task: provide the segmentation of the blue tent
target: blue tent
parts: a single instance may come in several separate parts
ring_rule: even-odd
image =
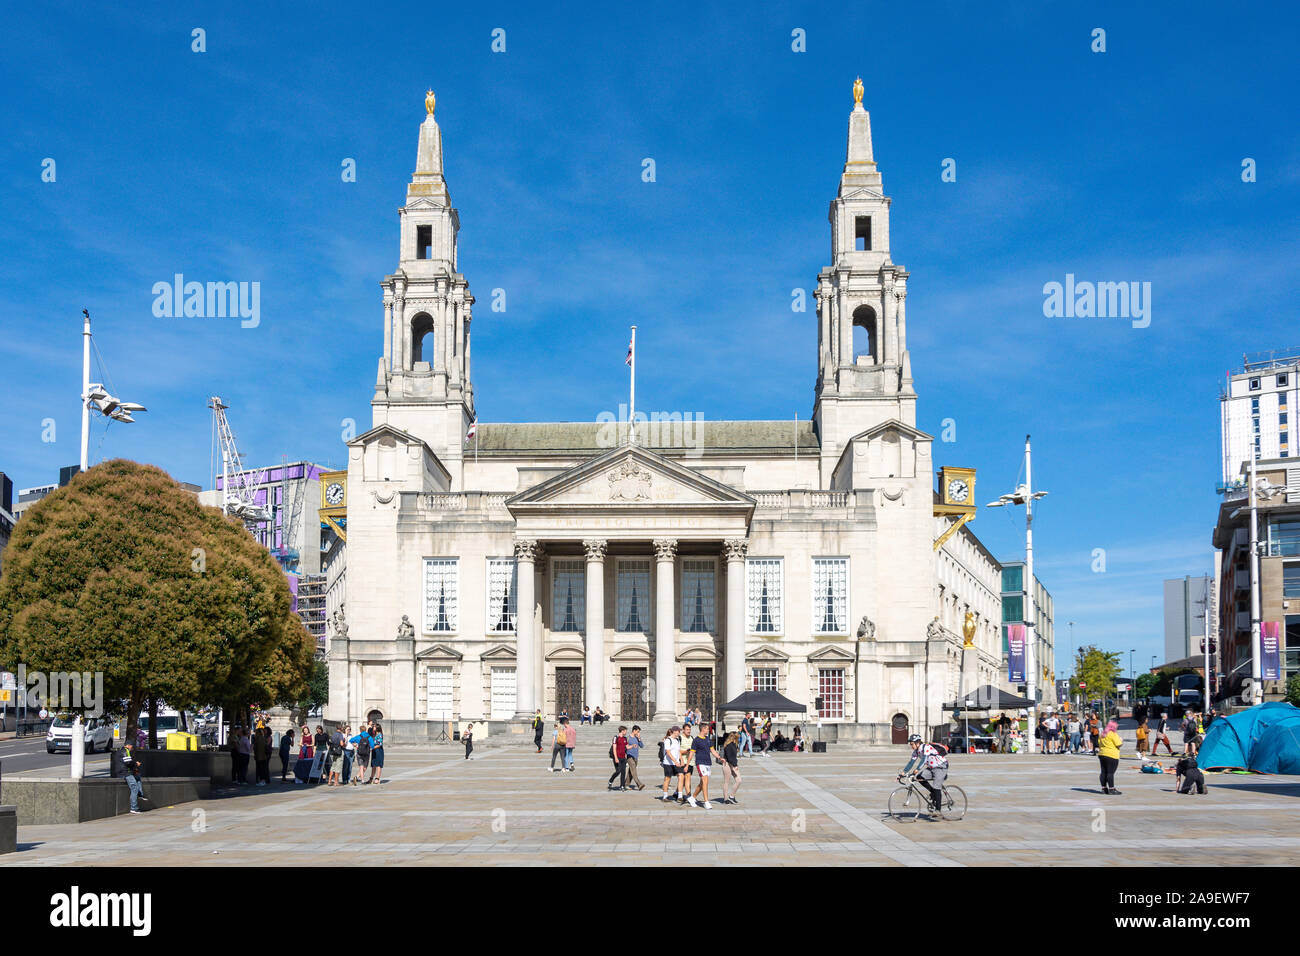
[[[1284,702],[1273,702],[1257,706],[1236,714],[1215,720],[1206,734],[1198,756],[1198,764],[1205,769],[1246,769],[1260,773],[1300,775],[1300,708]]]

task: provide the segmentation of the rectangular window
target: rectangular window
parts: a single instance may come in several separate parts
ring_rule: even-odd
[[[1019,566],[1009,566],[1002,569],[1002,584],[1001,588],[1002,592],[1016,592],[1023,591],[1023,567]]]
[[[552,629],[558,632],[579,632],[585,628],[585,559],[555,559],[553,563]]]
[[[819,713],[821,718],[829,719],[844,718],[844,680],[845,670],[838,669],[819,669],[818,686],[818,696],[823,697],[823,704]]]
[[[751,690],[758,691],[778,692],[778,668],[770,668],[756,667],[752,669],[751,682]]]
[[[1002,599],[1002,617],[1003,623],[1018,623],[1024,621],[1024,599],[1020,596],[1004,596]]]
[[[653,619],[653,610],[650,587],[651,563],[649,559],[619,559],[617,563],[616,592],[617,602],[616,631],[628,633],[650,633]]]
[[[432,225],[419,225],[417,228],[417,259],[425,260],[431,258],[432,234]]]
[[[753,558],[746,561],[747,581],[747,624],[749,633],[779,633],[783,632],[782,599],[783,587],[782,558]]]
[[[517,570],[516,561],[512,558],[489,558],[488,563],[488,630],[494,632],[514,632],[516,628],[516,602]]]
[[[516,669],[512,667],[492,667],[490,677],[491,709],[491,720],[509,720],[514,717],[516,709]]]
[[[1269,523],[1268,554],[1272,556],[1300,556],[1300,520],[1294,519],[1271,519]]]
[[[682,631],[689,633],[713,633],[715,626],[714,610],[715,606],[716,566],[712,559],[697,559],[683,558],[681,576],[681,613]]]
[[[1300,563],[1284,563],[1283,568],[1283,598],[1300,598]]]
[[[812,604],[813,610],[812,629],[814,633],[833,634],[842,634],[848,631],[848,597],[847,592],[848,558],[818,558],[813,560],[813,570],[812,579],[813,587]]]
[[[424,562],[424,633],[456,632],[458,628],[458,558],[426,558]]]
[[[860,216],[855,218],[855,249],[858,251],[870,251],[872,247],[871,234],[871,217],[867,216]]]
[[[1283,387],[1287,386],[1288,382],[1288,374],[1278,374],[1276,379],[1276,383],[1278,387]]]
[[[453,718],[453,686],[452,667],[429,667],[427,674],[427,720],[444,720]]]
[[[1261,380],[1257,378],[1250,379],[1248,384],[1249,390],[1254,391],[1261,389]]]

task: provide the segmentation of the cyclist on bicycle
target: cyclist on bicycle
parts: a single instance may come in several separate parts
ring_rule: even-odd
[[[937,813],[942,809],[942,792],[948,770],[948,758],[941,749],[929,743],[925,743],[919,735],[913,734],[908,740],[912,750],[912,754],[907,764],[898,776],[900,783],[908,773],[915,773],[916,781],[930,793],[932,810]]]

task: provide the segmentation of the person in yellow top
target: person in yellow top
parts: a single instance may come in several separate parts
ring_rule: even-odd
[[[1098,739],[1098,753],[1100,764],[1100,781],[1103,794],[1121,795],[1120,791],[1115,788],[1115,772],[1118,767],[1122,739],[1118,733],[1118,726],[1116,721],[1112,720],[1107,723],[1104,733]]]

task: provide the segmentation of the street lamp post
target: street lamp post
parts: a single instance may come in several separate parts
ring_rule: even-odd
[[[92,406],[108,418],[125,423],[133,423],[132,413],[147,410],[143,405],[122,401],[108,392],[101,383],[90,383],[91,322],[88,310],[83,309],[83,357],[81,442],[80,451],[80,471],[89,470],[88,455],[90,413]]]
[[[1035,580],[1033,570],[1032,505],[1034,500],[1046,496],[1046,491],[1033,492],[1032,487],[1031,454],[1030,436],[1026,435],[1025,444],[1025,483],[1010,494],[1001,495],[997,501],[989,503],[988,507],[999,507],[1012,504],[1024,504],[1026,511],[1026,546],[1025,591],[1026,595],[1025,626],[1027,696],[1029,700],[1029,722],[1026,735],[1026,753],[1035,752],[1035,741],[1033,730],[1036,724],[1037,697],[1036,658],[1036,635]]]
[[[1135,678],[1133,666],[1133,655],[1136,649],[1130,649],[1130,656],[1129,679],[1128,701],[1132,710],[1135,690]]]

